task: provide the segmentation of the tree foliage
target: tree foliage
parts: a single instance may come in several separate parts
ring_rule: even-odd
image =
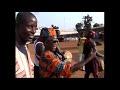
[[[59,29],[59,27],[55,26],[52,24],[51,27],[55,29]]]
[[[87,15],[88,16],[83,16],[84,22],[84,29],[91,29],[91,21],[93,20],[91,16]]]

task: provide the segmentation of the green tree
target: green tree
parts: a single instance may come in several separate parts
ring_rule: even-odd
[[[83,16],[84,22],[84,29],[91,29],[91,21],[93,20],[92,17],[91,18],[88,14],[87,16]]]
[[[95,27],[99,27],[104,25],[102,24],[96,23],[92,26]]]
[[[76,27],[76,30],[78,30],[82,29],[83,25],[82,23],[77,23],[75,27]]]
[[[92,26],[95,27],[99,27],[101,25],[97,23],[96,23]]]
[[[52,24],[51,27],[55,29],[59,29],[59,27],[55,26]]]
[[[51,26],[52,27],[54,27],[53,23]]]

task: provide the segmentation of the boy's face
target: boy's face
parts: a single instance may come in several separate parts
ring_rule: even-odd
[[[24,43],[28,41],[31,41],[33,38],[37,28],[37,19],[34,17],[32,17],[28,16],[25,20],[24,22],[19,25],[19,36],[22,42]]]

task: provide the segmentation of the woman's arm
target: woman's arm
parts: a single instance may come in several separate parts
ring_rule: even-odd
[[[104,55],[98,52],[96,52],[96,55],[99,57],[103,57],[104,59]]]
[[[41,56],[43,54],[44,50],[44,44],[42,43],[38,43],[36,46],[36,50],[35,48],[37,55]]]
[[[96,56],[101,57],[105,58],[104,57],[104,55],[100,54],[97,49],[96,46],[96,44],[94,49],[96,52]]]

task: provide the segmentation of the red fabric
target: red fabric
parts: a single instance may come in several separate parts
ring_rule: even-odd
[[[48,28],[49,32],[50,32],[50,36],[56,36],[56,32],[55,29],[51,28]]]

